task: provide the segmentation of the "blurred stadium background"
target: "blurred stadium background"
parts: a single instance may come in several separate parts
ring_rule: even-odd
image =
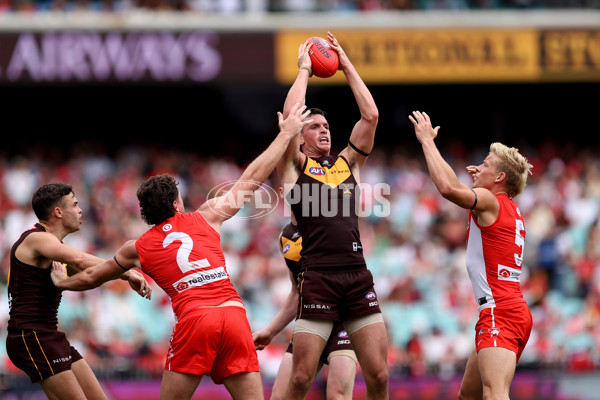
[[[526,215],[527,237],[523,290],[534,315],[534,331],[516,372],[511,399],[600,400],[600,163],[597,119],[600,75],[600,0],[0,0],[0,106],[3,123],[0,158],[0,296],[5,297],[10,245],[35,219],[29,202],[34,188],[51,180],[72,183],[84,213],[84,229],[66,239],[71,246],[108,258],[125,240],[139,236],[146,228],[139,218],[135,191],[143,178],[158,171],[176,174],[189,209],[199,206],[213,186],[237,176],[277,133],[276,114],[295,75],[297,47],[304,38],[334,32],[372,91],[381,113],[375,148],[361,176],[364,183],[389,183],[390,216],[367,216],[360,221],[363,244],[389,328],[390,394],[393,399],[455,399],[464,365],[472,345],[476,308],[464,266],[466,212],[442,200],[428,178],[421,152],[407,117],[412,110],[426,110],[440,129],[439,147],[458,172],[483,159],[492,140],[517,147],[534,163],[533,175],[518,202]],[[173,320],[169,301],[158,288],[150,302],[142,300],[119,281],[88,292],[65,292],[59,313],[60,327],[93,367],[111,399],[158,399],[161,371]],[[266,216],[251,220],[251,206],[223,226],[222,240],[230,275],[245,301],[252,329],[261,329],[274,317],[290,289],[287,273],[276,240],[287,220],[280,203]],[[330,79],[311,78],[307,103],[327,110],[336,152],[344,146],[358,115],[351,93],[339,74]],[[1,301],[0,312],[0,399],[44,399],[43,393],[8,361],[5,348],[7,301]],[[267,397],[291,332],[290,328],[259,354]],[[228,399],[225,391],[206,378],[197,392],[197,399]],[[315,383],[308,399],[323,399],[326,369]],[[356,399],[365,396],[359,370],[355,391]],[[266,184],[277,188],[275,176]],[[374,199],[363,193],[367,206]]]

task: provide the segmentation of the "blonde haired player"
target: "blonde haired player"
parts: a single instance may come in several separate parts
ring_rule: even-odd
[[[422,146],[431,178],[442,196],[461,207],[469,210],[469,226],[467,232],[467,245],[466,262],[480,316],[475,327],[475,347],[468,360],[459,393],[459,399],[509,399],[509,391],[518,361],[527,343],[532,327],[531,313],[521,291],[520,282],[525,240],[525,227],[522,214],[513,199],[523,191],[532,167],[517,149],[498,143],[491,144],[489,153],[481,165],[466,167],[472,178],[472,188],[461,183],[452,169],[440,154],[434,142],[440,127],[433,128],[429,115],[415,110],[409,118],[414,125],[416,136]]]

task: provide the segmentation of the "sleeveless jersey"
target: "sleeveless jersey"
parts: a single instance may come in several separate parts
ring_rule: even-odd
[[[159,224],[154,226],[141,236],[135,243],[139,256],[142,270],[154,280],[170,297],[175,316],[179,321],[189,310],[202,306],[216,306],[228,300],[243,302],[230,280],[227,272],[219,235],[198,212],[178,214]]]
[[[18,247],[30,234],[37,232],[46,232],[45,228],[37,222],[33,227],[23,233],[13,245],[10,254],[10,267],[8,275],[8,286],[9,312],[8,330],[30,329],[35,330],[57,330],[58,318],[58,310],[62,296],[62,291],[55,286],[51,279],[51,262],[46,269],[26,264],[17,259],[15,254]]]
[[[483,227],[478,225],[472,211],[469,212],[469,226],[467,232],[466,264],[479,310],[518,301],[525,302],[521,290],[520,283],[525,237],[524,221],[517,204],[502,193],[495,196],[500,204],[499,213],[497,219],[491,226]]]
[[[300,253],[302,249],[302,237],[297,226],[296,226],[291,223],[285,226],[280,236],[280,248],[288,268],[292,273],[293,277],[297,282],[297,277],[301,269],[301,257]]]
[[[287,195],[287,199],[298,222],[299,229],[302,233],[303,242],[301,254],[302,258],[302,267],[339,267],[365,264],[358,226],[358,218],[357,209],[360,193],[357,186],[357,182],[351,171],[347,161],[343,156],[334,157],[330,156],[324,156],[317,158],[307,157],[301,173],[296,183]]]

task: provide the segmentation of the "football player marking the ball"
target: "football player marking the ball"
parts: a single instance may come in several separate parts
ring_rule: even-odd
[[[336,157],[330,155],[331,139],[329,124],[322,110],[310,108],[312,121],[288,147],[277,168],[286,198],[297,221],[303,239],[302,266],[298,279],[301,283],[299,296],[301,302],[294,328],[292,375],[284,396],[285,400],[304,399],[316,375],[320,357],[335,321],[341,320],[349,336],[361,367],[367,390],[367,399],[388,399],[388,340],[386,328],[374,288],[373,276],[367,267],[362,251],[358,223],[359,174],[373,146],[378,119],[378,110],[371,94],[333,34],[328,31],[327,38],[339,57],[339,68],[344,74],[357,102],[360,117],[352,130],[348,144]],[[294,103],[304,104],[312,65],[309,53],[314,43],[308,40],[299,46],[298,59],[299,72],[287,95],[284,106],[284,115],[290,112]],[[335,215],[325,215],[324,204],[318,204],[325,195],[324,203],[338,205]]]
[[[264,399],[258,359],[242,300],[230,280],[227,272],[219,234],[222,223],[236,214],[273,171],[291,139],[298,135],[304,125],[311,123],[304,105],[296,104],[285,120],[278,112],[280,132],[270,145],[248,166],[238,181],[224,195],[211,198],[196,211],[186,213],[175,179],[167,174],[152,176],[144,181],[137,192],[142,218],[152,227],[138,239],[126,242],[109,261],[68,278],[58,270],[52,272],[52,279],[57,286],[65,290],[86,290],[100,285],[123,271],[138,266],[156,282],[170,297],[176,320],[165,365],[160,392],[161,400],[190,399],[204,375],[209,375],[216,384],[223,384],[234,400],[255,400]]]
[[[508,400],[510,387],[518,361],[528,341],[532,327],[532,316],[521,291],[520,282],[525,240],[525,229],[523,217],[516,203],[512,200],[523,191],[532,165],[514,148],[510,148],[500,143],[492,143],[488,155],[480,166],[467,166],[467,171],[472,177],[472,188],[461,183],[448,163],[444,160],[434,142],[440,126],[434,128],[427,113],[416,111],[409,118],[414,126],[416,136],[421,144],[432,180],[443,197],[463,208],[470,210],[467,237],[466,264],[478,307],[479,317],[475,327],[475,346],[468,360],[459,393],[459,400],[479,399]]]

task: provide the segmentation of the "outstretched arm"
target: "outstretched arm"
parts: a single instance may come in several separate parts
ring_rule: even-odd
[[[296,315],[299,298],[299,296],[295,281],[291,271],[290,270],[289,274],[292,285],[290,292],[281,309],[275,317],[267,327],[257,332],[253,333],[253,339],[257,350],[263,350],[267,345],[271,343],[272,339],[278,334],[292,321],[293,321]]]
[[[284,118],[288,117],[293,107],[297,102],[301,106],[305,105],[305,100],[308,82],[309,77],[312,75],[312,63],[309,54],[309,49],[312,47],[313,43],[307,40],[299,46],[298,55],[298,68],[299,66],[298,74],[286,97],[284,104],[283,113]]]
[[[152,290],[142,274],[137,271],[130,270],[134,267],[139,267],[139,258],[134,240],[129,241],[120,248],[114,258],[107,260],[102,263],[86,269],[70,277],[67,277],[63,265],[59,263],[53,263],[51,275],[53,282],[58,288],[63,290],[82,291],[95,288],[110,280],[120,277],[126,269],[129,278],[130,286],[142,296],[150,299]]]
[[[489,190],[481,189],[472,189],[459,181],[458,177],[451,167],[443,158],[434,142],[440,128],[439,126],[433,127],[429,116],[425,112],[415,111],[408,117],[414,126],[416,136],[422,146],[430,175],[435,185],[442,196],[463,208],[467,209],[471,209],[475,203],[476,193],[478,198],[477,209],[480,209],[485,202],[488,201],[488,194],[494,197]]]
[[[312,63],[309,54],[309,49],[312,47],[313,43],[307,40],[299,46],[297,64],[298,62],[298,74],[287,95],[284,103],[283,112],[284,119],[288,117],[292,109],[295,104],[305,105],[305,100],[309,76],[312,76]],[[293,182],[298,178],[296,173],[303,161],[303,155],[300,150],[300,136],[296,135],[289,143],[282,157],[277,166],[277,172],[282,183]]]
[[[339,68],[345,75],[357,103],[361,116],[360,120],[355,124],[350,137],[350,141],[354,146],[348,145],[340,154],[344,155],[348,160],[355,173],[357,173],[366,161],[367,156],[373,148],[376,129],[378,123],[379,113],[372,95],[336,38],[331,32],[328,32],[328,39],[331,43],[333,48],[339,55]]]
[[[297,103],[292,109],[289,116],[284,119],[282,114],[278,112],[280,132],[275,139],[264,152],[256,158],[246,169],[240,178],[227,193],[222,196],[214,198],[204,203],[198,210],[212,227],[218,231],[222,222],[230,218],[237,213],[274,170],[291,140],[300,133],[301,129],[307,124],[312,122],[312,119],[307,119],[308,113],[305,106]]]

